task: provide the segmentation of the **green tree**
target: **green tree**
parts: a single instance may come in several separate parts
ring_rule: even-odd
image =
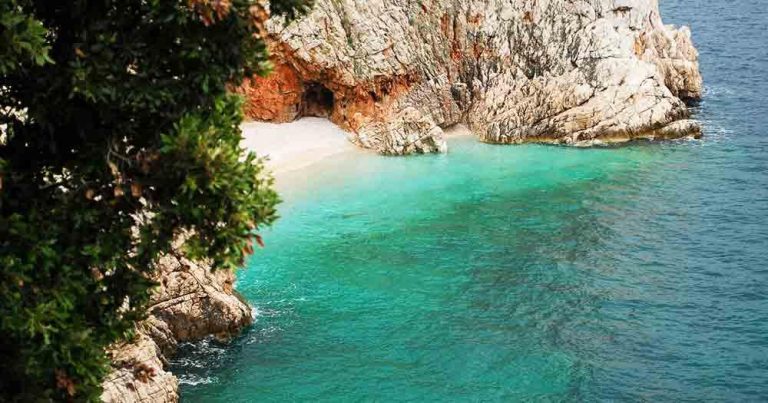
[[[277,198],[260,160],[240,147],[241,102],[226,89],[251,74],[268,72],[267,51],[261,35],[264,10],[249,0],[0,0],[0,251],[0,401],[95,400],[99,397],[101,380],[108,368],[105,347],[130,335],[134,321],[141,317],[153,283],[147,279],[159,254],[169,250],[171,241],[184,230],[193,234],[185,246],[190,256],[212,258],[217,268],[228,269],[241,265],[259,228],[274,221]],[[272,0],[272,12],[291,17],[304,10],[303,0]]]

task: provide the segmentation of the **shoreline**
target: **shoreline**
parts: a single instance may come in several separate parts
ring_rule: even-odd
[[[266,159],[265,166],[270,173],[277,179],[289,173],[300,170],[326,159],[340,154],[358,151],[362,151],[348,140],[347,133],[327,119],[314,117],[306,117],[289,123],[273,123],[254,121],[244,122],[241,126],[243,138],[241,144],[244,148]]]

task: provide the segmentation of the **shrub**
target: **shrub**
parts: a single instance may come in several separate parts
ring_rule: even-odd
[[[259,159],[240,148],[241,100],[227,92],[228,85],[239,83],[245,76],[268,71],[266,46],[260,36],[259,7],[246,0],[115,0],[94,1],[0,0],[0,255],[0,401],[98,400],[101,380],[108,369],[105,347],[129,336],[135,320],[141,318],[153,284],[148,278],[158,255],[169,250],[171,241],[183,230],[195,234],[185,245],[191,257],[210,257],[218,268],[231,269],[241,264],[258,229],[275,220],[276,195]],[[305,8],[299,0],[273,0],[272,11],[291,17]]]

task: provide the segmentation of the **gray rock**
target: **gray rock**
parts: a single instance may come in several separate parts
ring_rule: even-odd
[[[211,335],[220,339],[227,339],[239,332],[242,328],[252,323],[251,307],[233,290],[234,273],[226,270],[211,271],[208,262],[193,262],[176,250],[160,258],[157,265],[156,279],[160,284],[152,296],[147,319],[137,325],[137,336],[134,341],[114,346],[109,351],[113,365],[113,372],[104,380],[102,401],[118,403],[149,402],[175,402],[179,399],[177,378],[166,370],[167,358],[174,354],[179,343],[200,340]]]
[[[687,28],[678,29],[662,24],[656,0],[439,0],[424,1],[394,0],[318,0],[312,13],[287,26],[276,20],[266,22],[277,72],[268,78],[254,78],[241,89],[250,98],[247,114],[256,119],[284,121],[307,115],[327,117],[349,132],[356,144],[387,154],[401,154],[444,151],[446,147],[442,129],[458,123],[466,124],[482,141],[498,143],[540,142],[578,144],[595,140],[618,141],[653,137],[686,136],[700,132],[695,123],[673,124],[690,116],[684,101],[700,98],[703,84],[698,69],[698,57]],[[264,112],[258,102],[266,96],[275,99]]]

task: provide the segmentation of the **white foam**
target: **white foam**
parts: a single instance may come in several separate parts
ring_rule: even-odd
[[[177,378],[179,379],[179,384],[184,385],[189,385],[193,386],[196,385],[217,383],[219,378],[213,377],[203,377],[192,375],[181,375]]]

